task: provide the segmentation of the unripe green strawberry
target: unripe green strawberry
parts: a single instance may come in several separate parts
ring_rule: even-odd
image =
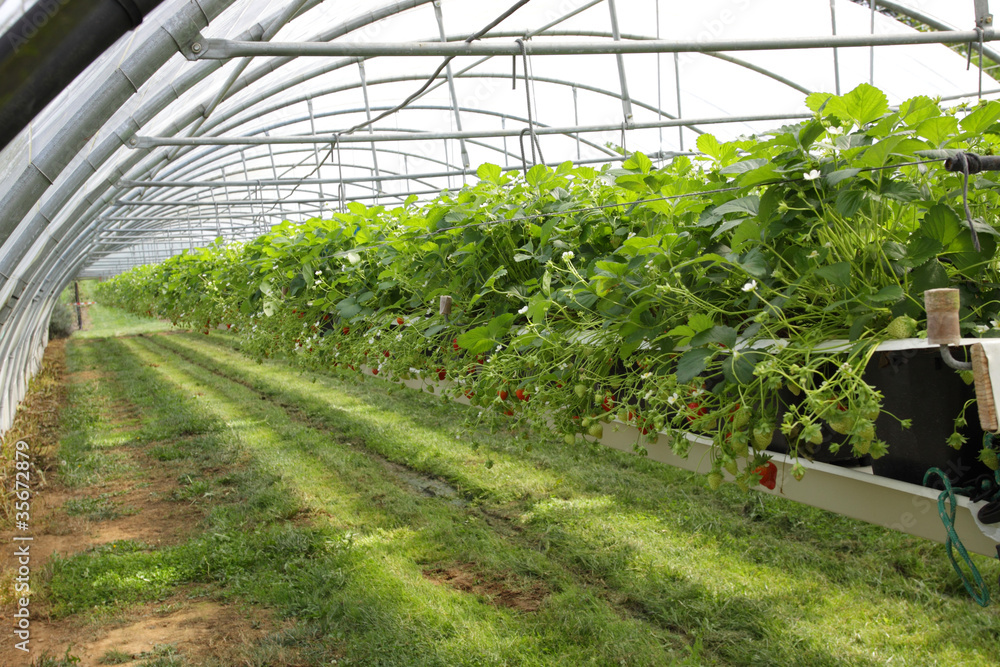
[[[593,423],[588,429],[588,433],[593,437],[599,439],[603,437],[604,432],[603,425],[599,423]]]
[[[572,434],[566,434],[564,437],[564,441],[566,445],[571,445],[575,444],[575,436]]]
[[[712,472],[708,474],[707,479],[709,487],[712,491],[718,490],[722,484],[724,480],[723,475],[719,472]]]
[[[754,449],[758,451],[762,451],[770,445],[773,439],[774,433],[774,429],[772,428],[758,426],[754,429],[753,440]]]
[[[822,444],[823,438],[822,429],[819,423],[807,423],[801,430],[797,436],[803,440],[812,444],[817,445]]]
[[[911,338],[916,332],[917,322],[911,317],[904,315],[894,318],[886,328],[886,333],[890,338],[899,339]]]
[[[861,440],[867,441],[869,442],[875,438],[875,431],[874,426],[871,421],[865,420],[857,424],[855,430],[855,435]]]
[[[799,396],[801,392],[800,388],[795,384],[790,381],[787,385],[787,389],[795,396]]]
[[[588,389],[585,385],[581,384],[574,385],[574,391],[577,396],[581,399],[585,397],[588,391]]]
[[[997,470],[1000,465],[1000,460],[998,457],[997,451],[991,448],[985,448],[980,451],[979,457],[981,462],[983,462],[986,466],[992,470]]]
[[[751,416],[749,408],[741,408],[733,415],[732,420],[733,427],[736,431],[742,428],[749,422]]]
[[[738,475],[739,472],[736,460],[734,458],[726,456],[722,459],[722,464],[726,471],[735,476]]]
[[[801,481],[804,476],[806,471],[804,467],[800,463],[796,462],[792,469],[792,475],[797,481]]]
[[[859,456],[863,456],[869,454],[871,447],[872,440],[863,440],[856,437],[852,439],[853,449],[854,453]]]
[[[846,434],[850,432],[852,424],[850,419],[843,417],[845,418],[835,419],[827,422],[831,429],[835,432],[841,434]]]

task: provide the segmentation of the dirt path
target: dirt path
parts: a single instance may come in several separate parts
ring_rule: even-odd
[[[128,607],[126,611],[52,618],[49,603],[34,582],[42,578],[53,557],[66,557],[96,546],[129,539],[155,547],[179,543],[193,535],[211,503],[180,500],[176,466],[153,455],[159,443],[136,443],[122,437],[123,444],[108,449],[118,464],[129,472],[88,486],[67,487],[59,474],[60,411],[68,407],[69,387],[106,380],[101,370],[89,370],[72,373],[66,371],[66,341],[52,341],[46,353],[45,366],[20,409],[14,426],[4,439],[4,460],[11,462],[16,441],[28,442],[31,459],[31,508],[27,530],[15,529],[13,507],[7,504],[0,512],[5,519],[0,535],[0,606],[5,628],[9,628],[21,594],[14,591],[23,545],[28,545],[31,591],[28,595],[29,630],[27,652],[16,645],[24,639],[0,631],[0,666],[11,667],[38,665],[44,655],[61,659],[69,652],[85,666],[102,664],[139,665],[162,656],[184,655],[185,665],[209,664],[244,664],[244,648],[255,644],[277,627],[267,611],[207,600],[207,592],[194,587],[163,602]],[[116,431],[127,433],[134,430],[142,416],[132,405],[117,403],[105,406],[105,417]],[[15,469],[0,470],[6,489],[14,489]]]

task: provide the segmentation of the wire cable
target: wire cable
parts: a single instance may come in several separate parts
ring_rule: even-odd
[[[379,121],[404,109],[421,96],[437,79],[447,66],[456,56],[448,56],[422,86],[398,105],[382,113],[371,119],[356,125],[342,132],[336,134],[335,144],[339,144],[339,137],[346,134],[352,134],[358,130],[372,125]],[[520,0],[483,28],[466,38],[465,43],[471,43],[480,39],[531,0]],[[332,148],[305,178],[310,178],[320,170],[332,156],[333,152]],[[283,199],[293,196],[300,185],[296,184],[288,194]],[[301,166],[309,158],[307,156],[296,166]],[[268,209],[264,214],[269,213],[277,204]]]
[[[351,134],[358,130],[369,126],[404,109],[423,94],[435,81],[456,56],[447,56],[435,71],[421,87],[398,105],[380,114],[372,119],[356,125],[346,130],[343,134]],[[510,8],[482,29],[465,39],[465,43],[469,44],[480,39],[531,0],[520,0]]]

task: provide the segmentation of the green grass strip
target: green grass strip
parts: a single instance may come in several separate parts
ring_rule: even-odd
[[[341,587],[327,593],[314,610],[342,640],[348,655],[363,664],[613,664],[623,660],[647,664],[668,664],[691,655],[682,638],[626,612],[589,587],[579,585],[543,552],[512,541],[489,525],[488,518],[473,507],[464,507],[447,498],[429,497],[416,491],[378,458],[358,449],[358,438],[392,438],[387,430],[366,430],[361,423],[352,431],[312,428],[248,388],[189,363],[151,341],[137,338],[125,343],[141,360],[157,364],[162,380],[194,397],[228,425],[242,447],[253,453],[263,466],[295,488],[306,504],[342,534],[351,558],[334,575]],[[490,595],[471,595],[429,580],[424,571],[463,565],[485,582],[500,585],[513,596],[542,587],[549,592],[537,611],[529,612],[486,603]]]
[[[708,651],[739,664],[879,664],[890,657],[905,664],[979,664],[990,657],[1000,619],[994,609],[982,610],[967,600],[938,545],[772,497],[729,490],[708,492],[696,476],[604,448],[584,451],[534,438],[530,450],[507,434],[493,435],[467,426],[469,410],[416,392],[388,392],[385,383],[298,373],[280,362],[254,366],[228,347],[225,337],[158,337],[157,344],[181,351],[200,364],[254,387],[276,402],[340,431],[363,434],[365,445],[389,459],[446,478],[489,507],[514,518],[527,541],[535,540],[553,559],[605,586],[660,627],[677,629],[701,640]],[[995,571],[995,564],[981,558],[985,571]]]

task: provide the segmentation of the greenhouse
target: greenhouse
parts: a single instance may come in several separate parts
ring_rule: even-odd
[[[1000,541],[1000,281],[1000,55],[989,0],[394,0],[114,0],[0,1],[0,151],[0,428],[2,459],[0,606],[11,630],[0,649],[2,665],[751,665],[995,664]]]

